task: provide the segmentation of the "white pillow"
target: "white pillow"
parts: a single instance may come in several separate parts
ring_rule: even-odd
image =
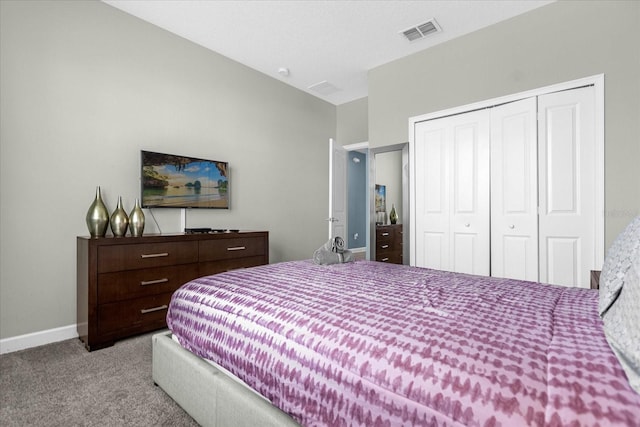
[[[606,256],[600,276],[599,287],[599,313],[602,317],[611,306],[619,295],[624,283],[625,276],[631,265],[634,258],[640,247],[640,216],[636,216],[631,222],[617,237],[609,249]]]
[[[626,374],[632,388],[640,394],[640,253],[636,253],[631,265],[624,278],[624,284],[617,299],[603,317],[605,333],[609,344],[616,354]]]

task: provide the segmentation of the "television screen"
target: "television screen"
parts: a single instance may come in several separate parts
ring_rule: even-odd
[[[202,208],[229,209],[228,172],[228,163],[225,162],[175,155],[152,152],[142,150],[141,155],[141,193],[142,207],[147,208],[165,207],[174,208]]]

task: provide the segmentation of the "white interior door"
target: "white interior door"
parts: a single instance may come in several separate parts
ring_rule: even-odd
[[[347,185],[347,173],[346,169],[347,161],[347,151],[341,146],[335,143],[334,139],[330,139],[329,144],[330,157],[329,162],[329,216],[328,220],[329,226],[329,239],[338,236],[346,240],[347,236],[347,197],[346,193]]]
[[[537,181],[537,142],[536,97],[526,99],[491,108],[491,275],[495,276],[525,280],[538,281],[538,204]]]
[[[489,164],[489,111],[482,110],[415,124],[415,166],[416,222],[415,226],[416,246],[416,266],[489,276],[490,270]]]
[[[559,285],[589,287],[590,270],[597,269],[596,236],[596,187],[597,171],[595,141],[595,90],[592,86],[538,96],[539,144],[540,167],[539,171],[540,207],[539,225],[540,253],[540,281]]]

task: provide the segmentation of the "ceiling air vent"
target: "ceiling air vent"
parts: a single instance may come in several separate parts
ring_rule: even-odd
[[[402,31],[401,30],[402,35],[406,38],[411,42],[421,39],[431,34],[436,33],[442,31],[435,19],[431,19],[426,22]]]
[[[329,82],[325,80],[307,87],[309,90],[314,91],[322,95],[326,96],[334,93],[340,91],[340,89]]]

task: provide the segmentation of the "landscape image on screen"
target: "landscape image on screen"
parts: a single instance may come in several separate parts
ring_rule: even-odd
[[[142,178],[142,206],[146,208],[162,207],[185,208],[208,208],[229,209],[228,178],[228,163],[217,161],[145,151],[141,151]]]

